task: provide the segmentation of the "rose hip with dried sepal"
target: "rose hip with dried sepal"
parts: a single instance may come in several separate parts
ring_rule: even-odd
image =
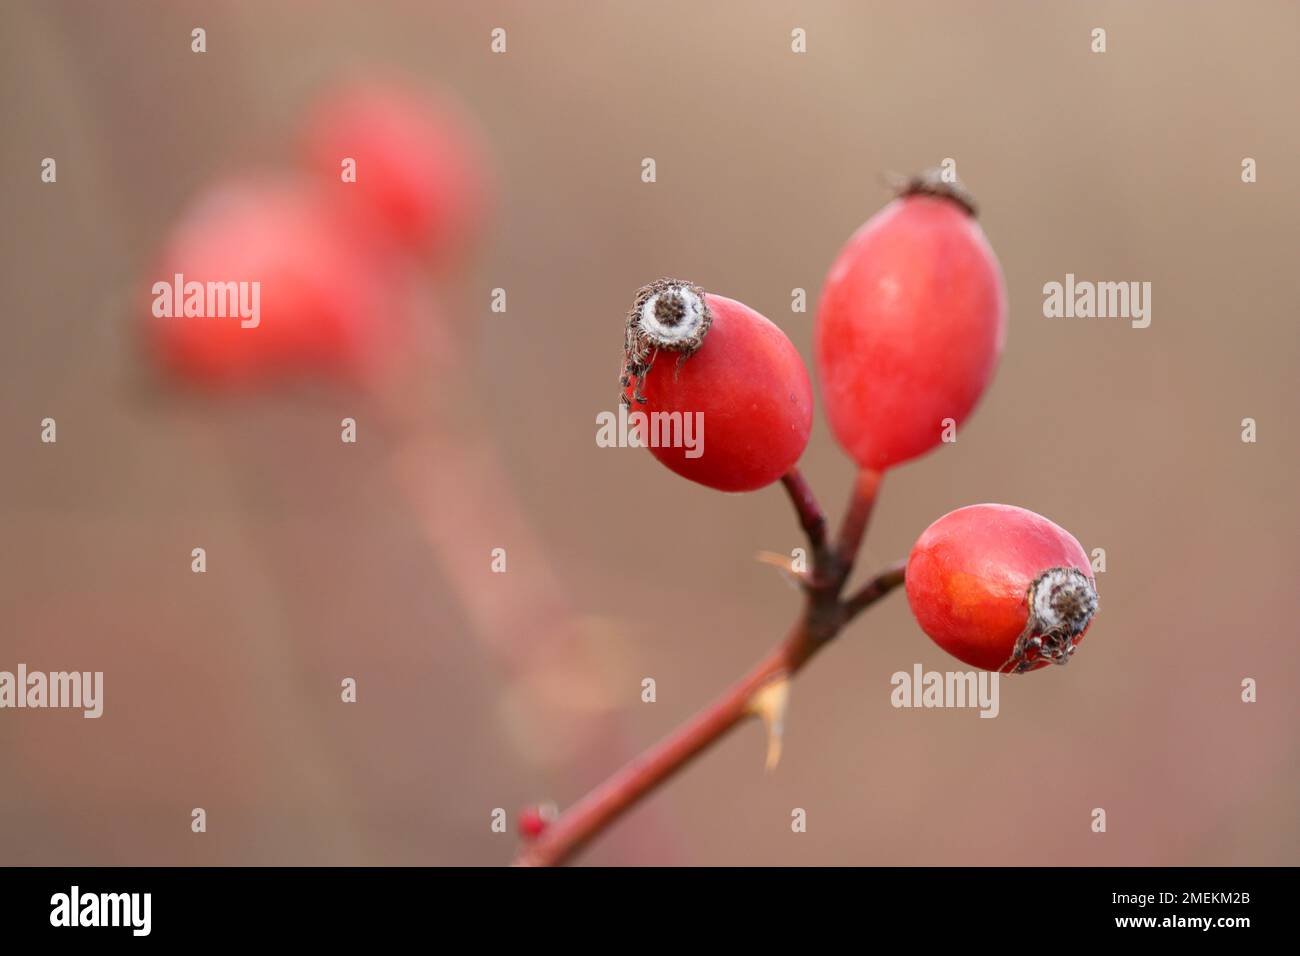
[[[1000,266],[975,218],[975,204],[958,185],[930,173],[909,180],[898,198],[864,224],[847,243],[830,270],[823,289],[816,322],[816,358],[828,419],[837,441],[862,468],[880,471],[921,455],[942,441],[945,418],[961,424],[983,394],[994,372],[1006,335],[1006,302]]]
[[[979,504],[958,509],[936,520],[918,539],[909,556],[905,577],[909,605],[920,626],[939,646],[965,663],[991,671],[1021,673],[1052,664],[1067,664],[1099,608],[1095,582],[1086,553],[1075,538],[1046,518],[1021,508],[996,504]]]
[[[635,412],[697,417],[702,426],[700,454],[678,444],[651,446],[652,454],[670,469],[687,478],[718,490],[740,492],[759,489],[781,478],[797,462],[807,444],[812,424],[812,393],[808,373],[796,349],[782,331],[762,315],[738,301],[707,293],[692,283],[675,279],[662,279],[639,290],[626,322],[622,399]]]

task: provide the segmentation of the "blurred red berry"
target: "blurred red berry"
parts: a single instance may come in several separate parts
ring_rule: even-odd
[[[303,149],[309,168],[320,174],[349,211],[374,223],[381,231],[410,250],[436,258],[457,260],[477,233],[486,209],[486,154],[469,120],[450,104],[397,84],[369,81],[338,88],[324,95],[309,116],[303,139]],[[355,161],[355,182],[343,180],[345,159]]]
[[[974,217],[974,206],[956,186],[919,176],[892,202],[857,231],[834,262],[823,289],[816,325],[816,356],[828,418],[837,441],[862,467],[879,471],[923,454],[941,441],[945,418],[960,424],[974,407],[993,375],[1005,339],[1007,306],[999,264]]]
[[[1095,582],[1086,553],[1074,537],[1044,517],[1016,506],[981,504],[961,508],[938,519],[915,542],[904,574],[910,607],[923,631],[945,650],[965,663],[984,669],[1018,673],[1055,663],[1066,664],[1092,621],[1098,605]]]
[[[653,416],[665,412],[684,437],[696,422],[698,447],[693,449],[682,442],[650,448],[657,459],[678,474],[713,488],[730,492],[752,491],[778,480],[799,460],[811,432],[813,408],[810,379],[800,355],[783,332],[766,318],[740,302],[705,292],[688,282],[664,278],[640,290],[627,320],[623,385],[629,412],[650,415],[650,437],[666,433]]]
[[[224,385],[279,380],[299,374],[365,376],[400,333],[400,274],[358,237],[313,187],[291,181],[236,180],[210,188],[185,212],[165,242],[149,283],[153,285],[146,329],[149,347],[164,368],[182,380],[200,385]],[[180,275],[183,286],[196,282],[204,290],[202,315],[159,315],[159,299]],[[236,312],[241,304],[257,303],[257,320],[242,320]],[[228,315],[217,315],[206,293],[210,283],[224,291],[214,303]],[[256,299],[249,293],[256,282]]]

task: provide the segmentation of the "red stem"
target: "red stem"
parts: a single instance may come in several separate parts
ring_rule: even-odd
[[[815,554],[824,552],[826,545],[826,518],[809,485],[799,470],[795,467],[781,479],[795,509],[802,528],[808,537]]]
[[[755,691],[787,669],[786,650],[789,644],[800,642],[796,627],[784,644],[762,661],[747,675],[713,703],[654,747],[635,758],[567,811],[515,860],[517,866],[547,866],[561,864],[643,796],[673,775],[724,735],[749,714],[750,702]]]
[[[841,568],[842,579],[847,579],[858,553],[873,510],[882,476],[879,472],[863,468],[857,476],[836,542],[835,556]]]
[[[858,613],[903,582],[902,563],[887,568],[847,601],[839,599],[865,531],[881,476],[877,472],[862,472],[857,480],[834,554],[826,549],[825,519],[809,486],[796,468],[782,479],[814,552],[814,565],[803,613],[784,641],[717,700],[654,747],[637,757],[565,812],[516,857],[516,866],[545,866],[562,864],[648,793],[675,774],[744,719],[756,713],[756,693],[773,682],[791,678]]]
[[[841,603],[848,621],[896,587],[904,584],[906,561],[898,561],[881,572],[850,597]]]

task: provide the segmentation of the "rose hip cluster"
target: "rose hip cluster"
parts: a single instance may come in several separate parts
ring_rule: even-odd
[[[352,383],[368,383],[401,349],[410,320],[412,280],[419,274],[459,264],[485,213],[484,150],[466,117],[452,105],[398,83],[363,80],[325,92],[308,115],[298,136],[298,167],[270,174],[232,176],[205,189],[175,224],[154,264],[155,278],[203,287],[258,283],[261,315],[255,325],[208,314],[149,316],[144,324],[146,346],[163,369],[180,382],[210,388],[257,385],[303,376]]]
[[[1006,297],[999,263],[976,219],[976,205],[958,184],[929,173],[906,182],[897,198],[862,226],[843,248],[825,280],[816,320],[815,347],[821,390],[834,438],[865,474],[874,477],[931,450],[972,412],[993,376],[1007,333]],[[626,320],[621,399],[646,413],[702,413],[708,434],[702,453],[689,458],[683,448],[653,447],[653,453],[665,466],[692,480],[727,493],[761,489],[791,472],[807,444],[812,424],[812,394],[808,372],[791,342],[772,322],[740,302],[706,292],[686,280],[662,279],[640,290]],[[1073,536],[1038,514],[1005,505],[979,504],[940,517],[918,539],[906,564],[905,581],[910,606],[920,626],[938,645],[968,665],[995,671],[1019,673],[1069,661],[1098,608],[1095,584],[1086,554]]]

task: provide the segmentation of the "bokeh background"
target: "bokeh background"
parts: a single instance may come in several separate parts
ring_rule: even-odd
[[[891,708],[890,673],[957,666],[918,631],[899,593],[862,618],[795,683],[783,763],[765,776],[761,728],[746,725],[633,812],[580,859],[603,864],[1296,864],[1298,847],[1296,379],[1299,9],[1294,3],[222,3],[8,2],[1,13],[4,343],[0,353],[0,668],[104,670],[105,717],[55,711],[0,712],[0,864],[504,864],[517,838],[491,832],[491,812],[551,798],[564,806],[695,711],[775,642],[798,610],[798,595],[754,555],[802,543],[780,488],[726,497],[674,477],[643,452],[595,447],[595,413],[614,406],[623,316],[637,286],[663,274],[682,275],[770,315],[809,360],[818,287],[840,243],[888,198],[882,178],[955,158],[1007,276],[1010,337],[995,384],[956,442],[887,476],[867,545],[867,568],[902,556],[929,521],[962,504],[998,500],[1041,511],[1108,556],[1098,621],[1071,667],[1002,682],[1001,716]],[[495,158],[496,212],[472,263],[438,287],[431,342],[396,413],[345,391],[307,388],[236,400],[179,397],[150,383],[133,329],[152,254],[186,201],[216,176],[288,161],[290,130],[315,92],[343,73],[373,69],[456,94],[477,119]],[[1153,324],[1042,318],[1042,286],[1065,276],[1152,282]],[[829,510],[838,514],[852,476],[820,416],[803,467]],[[341,416],[358,417],[359,444],[339,443]],[[58,158],[58,184],[39,182],[42,157]],[[38,442],[44,416],[58,419],[57,445]],[[339,702],[342,677],[358,678],[358,703]],[[508,573],[490,573],[490,548],[507,548]],[[1243,677],[1259,681],[1259,703],[1239,702]],[[190,573],[194,546],[207,547],[209,572]],[[192,27],[207,29],[208,53],[190,53]],[[1108,833],[1089,831],[1091,808],[1107,809]],[[808,289],[809,312],[791,313],[792,288]],[[208,833],[190,833],[191,808],[207,810]],[[489,52],[492,28],[507,29],[507,54]],[[508,290],[508,312],[489,311],[491,288]],[[790,53],[792,28],[807,30],[808,53]],[[1258,183],[1241,183],[1242,158],[1258,160]],[[1240,441],[1242,418],[1258,420],[1258,443]],[[1108,53],[1089,52],[1096,26],[1108,30]],[[791,833],[791,808],[807,810],[807,833]],[[656,678],[658,702],[641,703],[642,678]],[[639,181],[645,156],[657,159],[657,183]]]

